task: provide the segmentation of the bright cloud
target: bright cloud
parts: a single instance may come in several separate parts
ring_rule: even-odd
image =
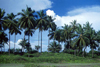
[[[52,10],[47,10],[46,13],[48,15],[50,15],[56,18],[55,22],[57,25],[58,26],[63,26],[65,24],[71,24],[69,23],[73,20],[77,20],[78,23],[83,24],[84,24],[88,21],[93,24],[91,25],[93,26],[95,30],[100,30],[99,28],[100,22],[100,6],[93,6],[91,7],[77,8],[68,12],[67,11],[67,15],[63,16],[56,15],[54,11]]]
[[[20,12],[21,10],[26,8],[26,5],[37,11],[40,10],[49,8],[53,7],[51,6],[52,4],[53,3],[49,0],[0,0],[0,8],[5,9],[6,12],[9,13],[13,12],[14,13]]]

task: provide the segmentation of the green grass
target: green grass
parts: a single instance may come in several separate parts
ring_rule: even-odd
[[[63,64],[55,63],[24,63],[22,64],[0,64],[0,67],[100,67],[100,64],[98,63],[61,63]]]
[[[24,56],[16,55],[11,54],[10,56],[6,54],[4,54],[0,55],[0,63],[100,63],[100,56],[96,57],[98,58],[85,57],[81,57],[70,54],[64,53],[44,53],[40,54],[38,53],[34,53],[36,54],[31,54],[29,55],[33,57],[26,57],[27,54],[23,55]]]

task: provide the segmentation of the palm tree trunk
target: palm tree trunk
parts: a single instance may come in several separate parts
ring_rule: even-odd
[[[28,41],[30,44],[30,35],[28,35]],[[28,48],[28,58],[29,56],[29,46]]]
[[[38,47],[39,45],[39,33],[41,32],[38,32]]]
[[[41,32],[41,54],[42,52],[42,30]]]
[[[9,33],[9,56],[10,54],[10,31]]]
[[[70,43],[71,39],[69,39],[69,54],[70,52]]]
[[[74,51],[74,55],[76,55],[76,48]]]
[[[50,40],[48,35],[48,45],[49,47]],[[49,30],[49,35],[50,33],[50,28]]]
[[[16,35],[15,33],[14,42],[14,54],[15,52],[15,45],[16,39]]]
[[[92,59],[94,56],[94,51],[92,47]]]
[[[83,53],[83,58],[84,56],[86,47],[85,46]]]

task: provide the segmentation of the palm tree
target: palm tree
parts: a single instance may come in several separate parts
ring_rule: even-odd
[[[61,38],[61,36],[62,32],[61,34],[61,29],[56,29],[55,33],[56,31],[55,35],[57,36],[55,38],[58,42],[60,44],[62,36]]]
[[[98,48],[98,44],[95,42],[98,41],[97,34],[95,31],[96,30],[90,29],[90,31],[88,31],[88,37],[90,41],[90,47],[92,51],[92,57],[94,57],[94,48],[95,50],[97,46]]]
[[[1,51],[2,53],[2,47],[5,45],[3,44],[8,42],[7,34],[6,34],[2,31],[0,31],[0,45]]]
[[[91,26],[93,25],[88,22],[87,21],[85,25],[84,23],[84,28],[86,33],[87,31],[87,36],[90,41],[89,45],[90,45],[91,50],[92,48],[92,57],[94,57],[94,48],[95,50],[97,46],[98,48],[98,44],[95,42],[99,42],[100,37],[99,34],[99,30],[96,34],[96,32]]]
[[[12,36],[13,33],[15,33],[14,42],[14,51],[15,53],[15,48],[16,36],[18,33],[21,34],[21,31],[18,29],[20,28],[14,27],[13,28],[10,32]]]
[[[48,51],[55,53],[57,52],[58,54],[60,52],[62,48],[61,45],[54,41],[52,42],[48,45]]]
[[[74,37],[78,35],[74,33],[76,33],[76,29],[78,28],[78,24],[77,21],[75,20],[69,23],[71,23],[71,28],[72,30],[71,30],[74,35],[72,37]],[[73,41],[71,41],[71,39],[70,39],[70,42],[69,45],[71,45],[71,42],[73,43]],[[75,49],[75,52],[74,53],[76,54],[76,49],[74,48]],[[69,47],[71,47],[69,46]]]
[[[24,35],[28,35],[28,41],[30,44],[30,36],[32,36],[32,35],[34,32],[35,31],[29,28],[27,28],[24,33],[26,34]]]
[[[21,17],[19,20],[18,25],[21,27],[19,28],[27,29],[25,28],[30,28],[34,29],[36,25],[35,16],[37,15],[34,15],[35,11],[28,7],[27,8],[26,10],[22,9],[22,12],[20,12],[17,14],[22,16]],[[24,34],[24,40],[25,38],[25,32]]]
[[[55,41],[57,38],[57,27],[55,31],[51,30],[50,29],[50,33],[48,35],[50,40],[53,39]]]
[[[61,27],[64,28],[62,30],[64,34],[64,36],[65,40],[64,38],[65,43],[68,43],[69,41],[69,54],[70,52],[70,48],[71,44],[70,46],[71,40],[71,38],[75,36],[77,36],[73,33],[72,29],[73,29],[69,24],[69,26],[65,24],[66,25]]]
[[[24,52],[24,49],[27,44],[27,40],[26,39],[22,39],[22,40],[19,44],[21,47],[22,45],[22,52]]]
[[[54,23],[55,17],[54,20],[51,16],[47,16],[47,20],[48,20],[47,26],[49,30],[49,34],[50,34],[50,30],[51,28],[54,32],[56,29],[56,24]],[[50,41],[49,37],[48,35],[48,46]]]
[[[17,26],[15,22],[14,24],[15,20],[15,18],[16,14],[15,16],[12,12],[11,14],[7,14],[7,16],[5,18],[4,22],[6,22],[6,26],[8,27],[9,31],[9,56],[10,54],[10,33],[12,32],[10,32],[13,28]]]
[[[46,18],[47,18],[47,17],[43,10],[39,11],[41,12],[37,12],[37,13],[39,17],[37,20],[37,29],[38,27],[40,32],[41,30],[41,54],[42,52],[42,32],[43,30],[47,30],[48,29],[47,26],[47,22],[48,22]]]
[[[77,33],[77,37],[79,37],[74,39],[76,40],[73,45],[73,46],[77,46],[79,48],[79,52],[81,49],[81,52],[83,47],[84,47],[83,56],[84,58],[84,52],[89,43],[89,41],[88,37],[85,36],[88,34],[85,33],[83,28],[79,23],[79,26],[77,30],[76,29]]]
[[[8,27],[4,25],[7,23],[4,22],[4,18],[5,10],[2,10],[0,7],[0,44],[3,45],[5,44],[3,43],[7,43],[8,39],[6,36],[8,35],[4,33],[4,30],[8,29],[6,28]],[[1,46],[1,48],[2,48],[2,47]]]

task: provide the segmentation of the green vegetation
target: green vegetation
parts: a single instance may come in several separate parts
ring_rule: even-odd
[[[88,56],[84,58],[85,57],[81,57],[69,54],[65,53],[50,53],[46,52],[41,54],[40,53],[36,53],[28,55],[31,57],[27,57],[28,54],[20,55],[22,56],[18,55],[13,55],[12,53],[9,57],[7,54],[0,55],[0,63],[44,63],[42,62],[46,63],[44,62],[51,63],[81,63],[79,62],[84,63],[100,63],[100,59],[97,58],[100,58],[100,56],[97,56],[95,55],[96,58],[89,57],[92,55],[90,55]]]
[[[100,64],[100,59],[97,59],[100,58],[100,56],[94,56],[97,58],[92,58],[91,55],[91,54],[88,56],[84,58],[85,57],[81,57],[65,53],[50,53],[46,52],[44,53],[40,54],[42,53],[36,53],[28,55],[31,57],[27,57],[28,54],[20,55],[16,55],[10,54],[10,56],[6,54],[4,54],[0,55],[0,64],[9,64],[7,63],[12,64],[19,64],[19,66],[22,65],[20,66],[27,67],[34,67],[32,66],[36,67],[40,66],[38,67],[45,67],[43,66],[48,67],[48,66],[51,67],[58,67],[59,65],[64,66],[69,66],[70,67],[70,65],[73,67],[74,65],[77,66],[82,66],[80,65],[85,66],[89,66],[87,65],[93,66],[91,63],[94,63],[94,66],[97,65],[97,66],[100,65],[99,62]],[[96,62],[97,64],[95,64]]]

